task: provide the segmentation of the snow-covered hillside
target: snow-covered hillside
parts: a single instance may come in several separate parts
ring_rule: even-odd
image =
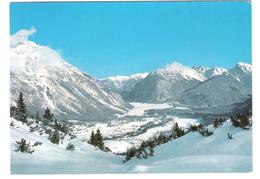
[[[49,107],[55,114],[56,118],[60,119],[89,120],[107,120],[108,117],[116,113],[121,113],[127,111],[128,104],[125,103],[119,95],[109,91],[102,83],[69,64],[64,60],[58,52],[46,46],[39,45],[28,40],[28,35],[29,35],[36,31],[32,29],[30,32],[23,30],[11,36],[10,52],[11,70],[10,78],[11,82],[11,104],[14,104],[20,91],[23,92],[26,104],[30,112],[34,114],[38,111],[41,115],[46,107]]]
[[[252,169],[252,129],[247,130],[239,128],[234,128],[229,121],[219,128],[215,129],[211,126],[208,128],[215,133],[208,137],[203,137],[196,132],[191,132],[179,138],[162,145],[158,146],[154,149],[154,156],[147,159],[140,159],[134,158],[123,164],[124,157],[110,153],[106,153],[96,149],[92,146],[78,138],[73,138],[65,137],[59,145],[54,144],[49,141],[46,134],[40,135],[39,131],[29,132],[29,126],[13,119],[13,126],[11,126],[11,174],[54,173],[159,173],[186,172],[250,172]],[[31,154],[16,152],[17,146],[16,141],[20,141],[22,137],[32,144],[36,142],[42,142],[42,144],[32,148],[36,151]],[[65,148],[69,142],[76,146],[75,151],[69,151]],[[232,134],[233,138],[228,140],[227,133]]]
[[[179,99],[180,103],[188,104],[192,106],[201,106],[206,105],[210,106],[217,105],[221,105],[223,106],[241,102],[244,101],[249,98],[250,94],[251,94],[249,89],[236,77],[230,74],[226,73],[227,74],[217,75],[186,91],[183,94]]]
[[[227,121],[222,127],[215,129],[211,126],[208,128],[214,132],[214,135],[204,138],[197,133],[189,133],[182,137],[160,146],[156,147],[155,152],[155,156],[141,161],[137,159],[130,160],[128,165],[136,165],[134,172],[150,172],[152,173],[177,172],[249,172],[252,170],[252,131],[233,127],[230,121]],[[228,139],[227,134],[232,134],[233,139]]]
[[[131,91],[132,89],[135,85],[136,84],[147,76],[150,73],[138,73],[133,75],[127,76],[117,76],[109,77],[102,79],[99,80],[109,89],[116,92],[120,92],[119,93],[123,91]]]
[[[182,93],[182,92],[195,86],[207,79],[193,69],[176,63],[175,64],[169,65],[164,68],[151,73],[144,79],[135,85],[131,92],[123,92],[121,93],[124,99],[128,101],[144,102],[157,103],[164,102],[170,99],[173,101],[177,99]]]

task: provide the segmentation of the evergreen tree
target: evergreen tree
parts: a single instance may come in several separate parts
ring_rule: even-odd
[[[92,131],[91,134],[89,141],[90,144],[96,146],[95,135],[94,131]]]
[[[21,121],[25,123],[27,122],[28,114],[24,100],[23,95],[22,91],[21,93],[20,91],[18,99],[16,103],[17,103],[16,109],[16,113],[15,115],[16,119]]]
[[[66,148],[66,150],[74,151],[75,149],[75,145],[74,145],[71,143],[69,143]]]
[[[49,108],[47,107],[43,116],[43,118],[45,119],[44,123],[47,124],[45,125],[50,124],[48,123],[53,121],[54,114],[52,113],[51,112]]]
[[[96,132],[96,133],[93,131],[92,130],[90,138],[88,142],[89,143],[92,145],[97,147],[102,150],[105,150],[105,148],[103,140],[103,136],[100,131],[99,128]],[[107,148],[106,150],[108,150]]]
[[[19,145],[17,149],[17,150],[14,151],[20,151],[24,153],[30,153],[30,154],[34,152],[35,151],[30,148],[30,143],[27,143],[25,139],[21,139],[21,141],[17,141],[15,142]]]
[[[137,149],[134,147],[129,148],[131,149],[127,149],[126,155],[125,162],[129,160],[137,154]]]
[[[174,138],[178,138],[184,135],[185,134],[184,130],[180,127],[179,127],[178,123],[175,123],[173,127],[172,128],[172,134]]]
[[[99,147],[102,151],[104,149],[103,136],[100,131],[99,129],[98,129],[95,136],[95,139],[97,147]]]
[[[10,117],[12,117],[16,118],[16,109],[17,111],[16,107],[11,105],[10,108]]]
[[[60,136],[58,131],[57,130],[53,133],[50,133],[49,138],[50,141],[55,144],[59,144],[60,140]]]
[[[189,131],[193,131],[192,132],[199,130],[198,129],[197,125],[190,125],[189,130]]]
[[[223,122],[226,121],[222,118],[216,118],[214,122],[213,123],[213,127],[216,128],[217,128],[223,125]]]
[[[154,152],[153,147],[148,146],[150,147],[148,148],[150,152],[150,155],[153,156],[154,154]]]
[[[238,115],[234,116],[231,116],[231,121],[233,126],[236,127],[245,128],[249,126],[250,126],[249,116],[245,115]]]
[[[35,117],[35,121],[38,125],[39,124],[40,118],[39,113],[40,112],[36,111]]]

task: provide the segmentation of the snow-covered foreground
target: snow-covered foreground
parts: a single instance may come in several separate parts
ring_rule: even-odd
[[[34,173],[161,173],[184,172],[248,172],[252,170],[252,131],[233,127],[228,120],[223,126],[217,129],[208,128],[215,133],[208,137],[203,137],[196,132],[188,134],[180,138],[156,147],[154,156],[147,159],[139,159],[135,158],[123,164],[124,157],[110,153],[101,152],[85,142],[83,142],[77,138],[73,139],[65,138],[62,144],[57,145],[50,142],[45,134],[41,135],[36,132],[30,133],[28,127],[15,120],[13,120],[15,125],[11,127],[11,174]],[[37,141],[42,142],[42,145],[34,147],[35,153],[29,154],[14,151],[17,147],[16,141],[20,141],[23,137],[32,144]],[[70,142],[76,145],[76,150],[72,152],[65,149]],[[233,134],[233,139],[227,139],[227,133]]]

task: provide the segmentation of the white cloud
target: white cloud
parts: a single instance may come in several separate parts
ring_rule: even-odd
[[[30,30],[23,29],[12,35],[11,34],[10,41],[10,68],[12,72],[20,72],[25,71],[29,72],[30,70],[35,72],[37,70],[44,70],[49,67],[62,65],[65,61],[62,57],[61,50],[55,50],[47,46],[43,46],[35,43],[29,40],[28,41],[29,36],[36,32],[36,30],[33,26]]]
[[[177,62],[172,62],[174,63],[168,64],[163,68],[158,70],[159,71],[182,71],[190,69],[190,68],[181,64]]]
[[[19,31],[12,35],[11,34],[10,40],[10,44],[11,46],[15,46],[23,42],[28,40],[28,37],[36,32],[36,29],[34,27],[30,27],[32,28],[28,30],[27,29],[23,29]]]

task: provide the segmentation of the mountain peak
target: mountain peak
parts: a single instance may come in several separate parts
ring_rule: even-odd
[[[248,63],[240,62],[236,65],[235,69],[236,68],[239,68],[240,69],[244,72],[250,72],[251,74],[252,69],[252,65]]]
[[[146,73],[139,73],[128,76],[113,76],[102,79],[100,80],[106,80],[106,79],[110,80],[119,81],[123,81],[131,79],[142,79],[146,77],[149,73],[145,72]]]
[[[202,75],[192,68],[183,65],[179,63],[174,63],[167,65],[161,69],[159,69],[155,72],[163,75],[167,74],[168,75],[180,75],[186,79],[195,79],[200,81],[204,81],[205,79]]]

